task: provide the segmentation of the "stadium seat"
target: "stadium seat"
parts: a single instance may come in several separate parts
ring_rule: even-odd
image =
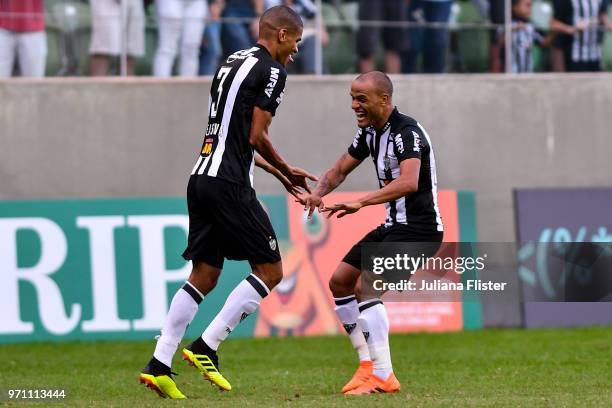
[[[466,72],[484,72],[488,71],[489,61],[489,29],[475,28],[459,28],[457,32],[457,45],[460,62]],[[466,2],[457,2],[460,8],[456,18],[457,23],[483,23],[484,21],[473,4]]]

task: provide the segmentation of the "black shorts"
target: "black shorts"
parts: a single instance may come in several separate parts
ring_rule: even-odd
[[[566,69],[569,72],[599,72],[603,70],[602,60],[584,61],[572,61],[572,46],[571,42],[566,42],[564,52],[565,57]]]
[[[403,29],[400,27],[376,27],[363,25],[359,30],[357,36],[357,53],[360,58],[368,58],[374,55],[378,47],[378,40],[379,34],[382,34],[382,40],[385,51],[401,52],[404,48],[404,40]],[[358,19],[365,21],[381,21],[400,22],[405,19],[406,9],[405,0],[360,0],[359,4]]]
[[[342,261],[349,264],[354,267],[361,270],[362,258],[362,244],[367,243],[396,242],[422,242],[427,243],[436,242],[441,243],[443,238],[443,232],[434,230],[430,231],[423,231],[401,224],[395,224],[388,227],[381,225],[367,234],[358,242],[353,246],[345,256]],[[424,254],[427,256],[434,256],[433,252],[432,254]],[[427,250],[431,250],[431,245],[429,245]]]
[[[235,260],[247,260],[254,264],[273,263],[281,260],[278,242],[271,223],[268,216],[256,197],[255,191],[250,186],[242,186],[220,179],[203,175],[195,175],[190,178],[187,191],[187,200],[189,216],[189,226],[188,245],[182,256],[187,260],[200,261],[222,269],[224,258]]]

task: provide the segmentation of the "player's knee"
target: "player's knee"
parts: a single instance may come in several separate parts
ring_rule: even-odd
[[[348,296],[352,294],[352,288],[348,286],[340,279],[334,274],[329,281],[329,288],[331,292],[334,297],[339,297]]]
[[[221,271],[221,269],[216,268],[201,262],[195,262],[192,272],[188,279],[201,293],[205,295],[211,291],[217,284]]]
[[[280,271],[272,273],[268,278],[268,282],[267,283],[270,290],[276,286],[281,282],[283,277],[282,270],[280,270]]]
[[[361,280],[358,280],[354,287],[354,293],[358,301],[361,301],[362,297],[363,299],[363,294],[362,289]]]
[[[282,268],[279,261],[278,264],[257,265],[253,265],[253,273],[258,277],[265,283],[269,290],[271,290],[280,283],[283,277],[283,273]]]

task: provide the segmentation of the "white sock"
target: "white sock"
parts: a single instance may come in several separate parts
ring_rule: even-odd
[[[184,286],[178,290],[173,298],[153,355],[158,360],[167,366],[171,367],[173,356],[179,344],[183,337],[188,326],[192,321],[198,311],[198,307],[204,296],[191,284],[187,281]]]
[[[360,315],[358,321],[362,327],[373,363],[373,373],[381,379],[386,380],[393,371],[392,367],[388,337],[389,329],[389,324],[387,314],[383,303],[378,299],[374,299],[359,303]]]
[[[358,321],[359,313],[358,304],[354,295],[340,298],[334,298],[335,304],[336,304],[335,311],[340,321],[343,325],[353,346],[358,353],[360,361],[370,361],[371,359],[367,343],[362,330],[361,326]]]
[[[251,274],[234,289],[227,298],[226,302],[221,310],[203,333],[201,337],[208,346],[214,350],[218,349],[220,343],[225,340],[238,324],[257,309],[262,299],[269,294],[270,290],[266,286],[262,280],[255,275]]]

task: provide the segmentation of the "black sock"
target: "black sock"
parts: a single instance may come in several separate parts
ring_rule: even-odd
[[[217,353],[209,347],[204,341],[201,337],[198,337],[189,347],[192,352],[196,354],[200,354],[213,355]]]
[[[156,376],[161,375],[171,375],[171,371],[170,367],[167,366],[158,360],[154,357],[153,357],[148,364],[149,371],[154,375]]]

